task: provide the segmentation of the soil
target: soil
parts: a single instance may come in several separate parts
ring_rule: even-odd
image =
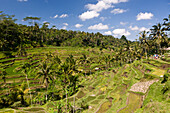
[[[159,67],[158,66],[153,64],[149,62],[146,62],[149,64],[155,67]]]
[[[124,72],[122,76],[126,77],[127,78],[128,77],[127,72]]]
[[[139,92],[146,93],[150,85],[153,84],[153,83],[159,81],[157,80],[150,80],[152,81],[140,82],[139,82],[135,84],[131,87],[130,91],[137,92]]]
[[[5,63],[14,62],[16,60],[8,60],[6,61],[0,62],[0,63],[5,64]]]
[[[170,67],[170,64],[165,64],[161,65],[161,67],[162,69],[166,69]]]
[[[110,98],[106,98],[112,103],[113,98],[112,97],[108,97]]]
[[[146,69],[147,74],[148,73],[152,71],[150,69]]]

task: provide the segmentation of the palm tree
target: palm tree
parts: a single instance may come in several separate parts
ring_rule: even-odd
[[[108,55],[104,55],[103,59],[104,61],[106,66],[105,66],[107,70],[109,66],[109,69],[111,65],[111,61],[114,59],[110,57],[112,56]]]
[[[86,67],[87,63],[90,63],[89,58],[85,55],[87,54],[81,54],[84,56],[80,57],[79,62],[81,65],[82,63],[85,69],[84,72],[85,70],[85,78],[86,76]]]
[[[22,20],[26,21],[31,20],[33,22],[28,22],[34,26],[34,24],[36,20],[40,20],[42,18],[34,17],[26,17]]]
[[[67,106],[68,100],[67,102],[68,98],[68,89],[71,85],[75,86],[77,80],[76,73],[77,72],[76,61],[71,54],[70,56],[66,58],[65,62],[59,66],[58,75],[60,75],[60,79],[64,90],[66,93],[66,112],[67,110]]]
[[[29,89],[27,89],[26,84],[24,82],[20,85],[22,86],[17,87],[17,90],[19,95],[17,95],[21,97],[21,104],[25,106],[27,103],[25,101],[24,97],[29,91]]]
[[[162,49],[161,44],[161,43],[166,41],[166,37],[167,37],[164,31],[165,31],[165,28],[163,28],[162,24],[158,23],[158,24],[153,26],[152,25],[153,29],[151,29],[151,36],[153,36],[153,41],[154,39],[157,45],[158,43],[158,49],[157,47],[158,51],[161,50],[160,54],[161,53],[162,56],[162,51],[161,47]]]
[[[6,77],[7,73],[6,70],[2,70],[1,72],[0,70],[0,76],[2,76],[3,81],[4,79],[4,83],[6,86]]]
[[[54,71],[52,69],[52,64],[50,63],[47,62],[49,61],[43,61],[40,65],[39,69],[38,67],[38,72],[35,74],[37,74],[35,78],[35,79],[40,78],[41,78],[41,82],[42,84],[45,83],[46,89],[47,92],[48,90],[48,84],[50,83],[50,79],[52,81],[54,81],[53,73]],[[46,100],[47,102],[47,98],[48,98],[46,93]]]
[[[164,27],[165,31],[170,31],[170,14],[168,18],[165,18],[163,19],[164,21],[163,25],[166,27]]]
[[[39,32],[39,26],[35,21],[39,20],[38,21],[42,18],[36,17],[26,17],[22,19],[25,21],[29,21],[30,20],[29,24],[33,25],[30,27],[28,27],[30,31],[29,32],[29,38],[31,39],[31,43],[33,47],[37,46],[36,42],[37,44],[37,32]],[[39,34],[39,36],[40,36],[40,35]],[[36,39],[36,40],[35,41],[35,39]]]
[[[147,36],[148,32],[144,31],[138,34],[140,34],[139,40],[142,46],[142,49],[143,47],[145,52],[146,58],[147,60],[147,50],[146,50],[149,45],[147,41]]]
[[[46,40],[45,36],[46,37],[45,35],[47,34],[48,27],[50,23],[48,22],[43,23],[43,26],[41,28],[41,43],[44,43]]]
[[[31,103],[31,107],[32,105],[32,97],[30,92],[30,88],[28,78],[28,74],[31,68],[31,64],[27,62],[28,63],[24,63],[21,67],[20,70],[17,71],[23,70],[22,71],[22,72],[25,76],[26,78],[29,91]]]

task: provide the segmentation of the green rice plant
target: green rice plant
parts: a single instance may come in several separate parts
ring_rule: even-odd
[[[102,105],[101,105],[99,109],[96,113],[104,113],[105,112],[111,107],[112,103],[109,101],[104,102]]]
[[[128,97],[128,101],[127,106],[123,109],[118,112],[121,113],[126,113],[124,112],[129,113],[134,112],[136,109],[140,108],[142,102],[141,101],[141,96],[137,94],[133,93],[130,93]]]

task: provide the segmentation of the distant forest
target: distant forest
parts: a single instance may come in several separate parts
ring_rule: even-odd
[[[169,35],[170,27],[170,21],[169,23],[170,15],[169,18],[164,19],[162,24],[158,23],[157,25],[153,25],[153,28],[152,28],[150,33],[145,31],[141,32],[139,37],[139,41],[135,42],[132,42],[126,39],[124,35],[119,39],[112,36],[109,36],[103,35],[99,32],[95,33],[90,33],[82,31],[75,31],[69,30],[69,31],[62,29],[61,30],[57,29],[56,30],[56,26],[51,26],[53,27],[49,28],[50,23],[46,22],[41,25],[37,22],[42,18],[34,17],[27,17],[22,20],[27,21],[31,25],[27,25],[17,24],[16,21],[18,19],[14,19],[15,16],[6,14],[1,11],[0,14],[0,51],[19,51],[19,54],[24,54],[24,50],[25,48],[29,48],[42,47],[48,45],[58,46],[89,47],[99,47],[102,51],[102,49],[107,48],[114,49],[118,47],[119,48],[123,47],[124,48],[128,46],[135,49],[135,45],[136,43],[136,47],[142,47],[145,52],[148,51],[148,53],[158,52],[159,48],[166,47],[170,46],[168,35]]]

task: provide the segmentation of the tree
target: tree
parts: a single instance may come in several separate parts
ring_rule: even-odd
[[[168,18],[164,18],[163,21],[164,19],[164,24],[163,22],[164,28],[162,28],[166,31],[170,31],[170,14]]]
[[[29,91],[29,89],[27,89],[26,84],[24,82],[20,85],[22,86],[17,87],[17,90],[19,95],[17,95],[21,97],[21,104],[25,106],[28,104],[25,102],[25,98],[24,97]]]
[[[41,78],[41,82],[42,84],[45,83],[46,89],[47,92],[48,90],[48,84],[50,83],[50,79],[52,81],[54,81],[53,72],[52,68],[52,64],[47,61],[43,61],[40,65],[38,69],[38,72],[35,74],[37,74],[35,78],[38,79],[36,78]],[[46,102],[48,98],[47,95],[46,93],[46,95]]]
[[[80,57],[79,62],[81,65],[82,63],[84,68],[85,66],[84,72],[85,70],[85,77],[86,75],[86,67],[87,63],[89,63],[90,62],[87,56],[85,55],[87,54],[81,54],[84,56]]]
[[[149,45],[147,41],[147,36],[148,32],[144,31],[138,34],[140,34],[139,41],[140,39],[140,44],[141,44],[143,49],[144,49],[146,57],[147,60],[147,48]]]
[[[28,23],[32,24],[33,27],[34,25],[36,20],[40,20],[42,18],[36,17],[26,17],[22,20],[27,21],[29,20],[33,21]]]
[[[32,46],[35,47],[37,46],[38,41],[41,41],[39,37],[37,36],[41,36],[36,34],[39,32],[40,32],[38,23],[34,22],[38,20],[38,21],[42,18],[36,17],[26,17],[22,19],[25,21],[29,21],[30,20],[29,24],[33,25],[32,26],[27,28],[29,28],[29,37],[31,41],[30,41]]]
[[[66,111],[67,111],[68,95],[70,93],[69,89],[70,89],[72,85],[74,88],[75,89],[77,78],[78,80],[78,76],[76,76],[77,70],[76,64],[76,60],[74,59],[72,55],[68,56],[70,57],[67,57],[64,63],[60,65],[59,72],[58,70],[58,75],[60,75],[60,78],[61,82],[59,83],[63,83],[60,85],[62,85],[64,90],[66,94]]]
[[[1,72],[0,70],[0,76],[3,76],[1,77],[4,81],[5,86],[6,84],[6,77],[7,73],[6,70],[2,70]]]
[[[125,35],[122,35],[122,37],[120,39],[124,41],[128,41],[127,40]]]
[[[22,71],[22,72],[25,76],[26,77],[27,85],[29,90],[28,91],[30,95],[31,105],[32,107],[32,96],[30,91],[30,87],[28,77],[29,74],[28,74],[31,68],[31,64],[29,62],[25,62],[27,63],[24,63],[18,71]]]
[[[153,26],[152,25],[153,29],[151,29],[151,34],[150,34],[153,38],[153,39],[156,43],[158,46],[157,48],[159,52],[160,49],[161,52],[160,52],[162,56],[162,51],[161,43],[166,41],[167,36],[166,35],[164,31],[165,31],[165,30],[162,25],[163,24],[157,23],[159,24]]]
[[[105,63],[106,66],[105,66],[107,70],[109,66],[110,67],[111,64],[110,64],[112,60],[111,56],[109,55],[104,55],[103,59]]]

